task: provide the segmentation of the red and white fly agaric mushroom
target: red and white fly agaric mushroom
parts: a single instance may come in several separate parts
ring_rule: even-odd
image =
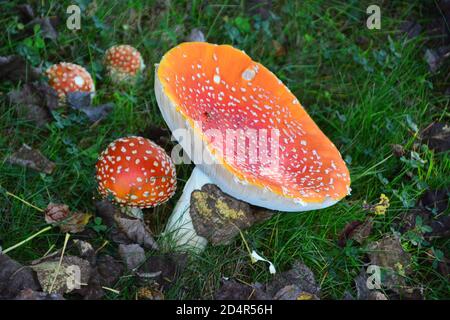
[[[96,175],[100,194],[104,197],[109,197],[113,202],[118,204],[123,207],[134,208],[148,208],[156,206],[165,202],[172,197],[176,189],[176,172],[175,167],[171,159],[162,148],[150,140],[141,137],[133,136],[114,140],[101,154],[96,165]],[[136,215],[136,212],[131,212]]]
[[[295,212],[319,209],[333,205],[350,193],[350,179],[349,172],[337,148],[318,127],[294,95],[275,75],[261,64],[254,61],[242,51],[227,45],[217,45],[201,42],[189,42],[178,45],[165,54],[157,67],[155,75],[155,91],[159,107],[165,120],[175,137],[196,166],[168,223],[167,230],[174,233],[179,245],[202,248],[206,243],[204,238],[196,236],[188,210],[190,195],[193,189],[198,189],[207,182],[217,184],[224,192],[248,203],[274,210]],[[237,148],[234,144],[241,141]]]
[[[93,96],[95,92],[95,87],[94,82],[91,76],[87,70],[81,66],[71,63],[62,62],[58,64],[53,65],[47,69],[45,73],[49,80],[49,85],[55,89],[58,94],[59,98],[63,101],[65,100],[66,94],[73,92],[84,92],[91,93]]]
[[[131,46],[127,45],[118,45],[110,48],[106,51],[104,59],[104,63],[107,70],[109,76],[114,83],[119,83],[125,81],[132,80],[132,81],[136,80],[139,73],[145,69],[145,65],[142,57],[139,51]]]

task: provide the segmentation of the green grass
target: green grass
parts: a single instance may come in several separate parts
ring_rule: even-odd
[[[384,192],[392,202],[385,216],[376,218],[375,227],[369,240],[377,240],[393,229],[393,221],[424,192],[424,184],[434,189],[450,185],[450,154],[437,154],[426,148],[419,148],[420,157],[428,162],[421,168],[413,168],[391,155],[390,144],[402,144],[409,151],[418,140],[411,128],[411,121],[422,129],[433,120],[449,121],[449,103],[433,91],[432,78],[423,59],[424,41],[422,37],[406,40],[395,35],[399,22],[406,19],[420,19],[425,5],[422,1],[397,1],[382,5],[382,30],[369,30],[365,27],[366,7],[374,1],[281,1],[273,6],[274,16],[264,21],[243,14],[243,3],[238,1],[224,1],[203,5],[201,1],[173,1],[168,9],[154,1],[98,1],[95,17],[83,16],[81,31],[73,32],[65,29],[64,22],[66,4],[54,1],[35,9],[39,14],[63,16],[58,43],[47,41],[41,49],[30,45],[30,40],[17,38],[18,22],[12,11],[15,1],[2,4],[0,19],[5,31],[0,34],[0,55],[20,53],[27,56],[34,65],[46,67],[61,61],[73,62],[84,66],[95,76],[97,90],[96,103],[115,102],[116,108],[108,118],[96,126],[91,126],[72,113],[63,113],[60,120],[40,129],[18,117],[4,97],[13,85],[0,82],[0,187],[43,209],[50,202],[65,203],[77,211],[94,212],[93,197],[97,198],[94,167],[98,154],[114,139],[131,134],[138,134],[150,125],[164,125],[153,92],[153,67],[167,50],[182,41],[192,28],[201,27],[210,42],[233,44],[270,69],[291,89],[326,135],[335,143],[348,163],[352,179],[352,195],[331,208],[300,214],[278,214],[266,222],[245,231],[244,235],[250,246],[272,261],[280,271],[288,269],[294,260],[301,259],[315,272],[325,299],[340,299],[346,290],[354,293],[353,280],[365,262],[365,248],[351,243],[343,249],[337,246],[338,234],[348,222],[363,218],[368,214],[362,210],[363,201],[374,202]],[[210,247],[199,256],[194,256],[180,279],[167,294],[167,298],[210,298],[218,287],[222,276],[236,278],[249,283],[270,280],[265,264],[251,264],[243,241],[237,238],[231,245]],[[126,43],[139,48],[147,65],[144,80],[133,89],[116,89],[104,79],[101,62],[104,51],[112,45]],[[0,237],[4,249],[11,246],[46,226],[41,213],[10,197],[0,194]],[[426,248],[418,248],[404,240],[403,247],[414,256],[412,284],[423,283],[426,299],[450,298],[450,283],[424,260]],[[48,176],[7,164],[4,160],[23,143],[27,143],[40,150],[57,165],[56,173]],[[10,253],[12,257],[23,263],[42,256],[53,245],[61,247],[65,236],[53,229]],[[177,167],[179,186],[177,195],[166,204],[146,212],[154,216],[152,229],[159,233],[193,167],[184,165]],[[131,278],[125,278],[115,286],[122,294],[107,293],[107,298],[134,298],[137,287]],[[277,57],[273,49],[274,39],[285,46],[286,54]],[[431,243],[434,247],[448,253],[449,239]],[[106,235],[100,234],[93,242],[101,246]],[[103,251],[116,254],[115,245],[109,244]],[[250,30],[237,18],[241,17],[250,23]]]

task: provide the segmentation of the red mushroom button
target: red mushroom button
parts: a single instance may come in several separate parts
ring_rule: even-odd
[[[115,83],[130,79],[135,79],[137,76],[145,67],[142,57],[138,50],[128,45],[118,45],[110,48],[106,51],[104,61],[107,71],[111,79]]]
[[[87,70],[81,66],[75,64],[62,62],[63,63],[56,64],[47,69],[45,73],[49,79],[49,85],[53,87],[57,92],[60,99],[65,99],[66,94],[72,92],[82,92],[95,93],[95,86],[93,80],[91,76]]]
[[[176,172],[175,167],[171,159],[164,150],[153,142],[142,137],[132,136],[130,137],[117,139],[108,146],[99,157],[96,167],[99,191],[103,197],[111,196],[114,202],[124,206],[144,208],[153,207],[166,201],[172,197],[176,189]]]

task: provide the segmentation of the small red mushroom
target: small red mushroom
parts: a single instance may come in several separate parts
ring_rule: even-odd
[[[95,86],[93,80],[91,76],[87,70],[81,66],[72,63],[68,63],[62,62],[63,63],[56,64],[52,66],[45,71],[46,75],[49,79],[49,85],[54,88],[57,92],[60,99],[64,100],[67,94],[71,92],[86,92],[94,94],[95,92]]]
[[[114,202],[127,207],[147,208],[156,206],[168,200],[174,195],[176,188],[176,172],[175,167],[171,159],[162,148],[150,140],[141,137],[133,136],[121,138],[114,141],[103,151],[98,160],[96,168],[99,191],[103,197],[111,196]]]
[[[145,65],[141,55],[138,50],[128,45],[118,45],[110,48],[106,51],[104,61],[108,74],[111,79],[114,83],[118,83],[122,82],[126,80],[135,80],[140,72],[144,71]]]

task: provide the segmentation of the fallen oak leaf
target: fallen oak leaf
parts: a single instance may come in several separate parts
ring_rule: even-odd
[[[25,144],[23,144],[20,149],[11,155],[7,160],[11,164],[18,165],[32,169],[41,172],[48,174],[52,174],[56,166],[56,165],[45,157],[39,150],[35,150],[29,146]]]

